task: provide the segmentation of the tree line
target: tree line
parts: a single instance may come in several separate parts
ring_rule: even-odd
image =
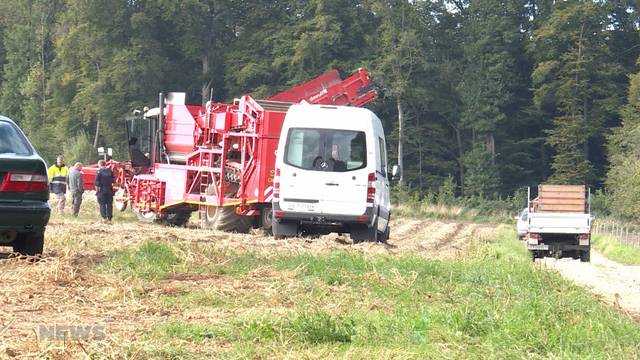
[[[369,68],[380,89],[380,98],[369,107],[381,117],[389,140],[390,159],[403,165],[402,185],[419,192],[433,191],[452,182],[459,196],[496,198],[540,182],[583,183],[605,190],[616,214],[632,217],[640,214],[639,178],[640,164],[640,77],[637,64],[640,53],[638,2],[630,0],[252,0],[5,0],[0,3],[0,113],[15,119],[49,162],[59,153],[84,161],[93,161],[96,146],[115,147],[117,158],[125,153],[123,118],[135,108],[156,104],[158,91],[184,91],[192,104],[212,99],[227,101],[246,93],[260,99],[335,68],[345,75],[360,67]]]

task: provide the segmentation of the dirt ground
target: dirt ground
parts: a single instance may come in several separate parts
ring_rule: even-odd
[[[542,267],[556,270],[566,278],[586,287],[591,291],[601,296],[604,301],[611,304],[629,315],[640,319],[640,266],[623,265],[608,259],[591,249],[591,263],[585,263],[570,259],[558,259],[548,258],[536,260]]]
[[[364,243],[353,245],[348,236],[329,235],[314,239],[302,238],[276,240],[257,231],[252,234],[233,234],[192,228],[174,228],[136,223],[124,223],[109,225],[64,220],[54,217],[47,228],[44,259],[36,262],[9,256],[10,248],[0,248],[0,348],[0,357],[35,358],[43,357],[66,358],[68,344],[57,342],[42,342],[39,334],[40,326],[58,324],[104,324],[108,329],[107,340],[101,345],[100,352],[118,358],[122,350],[119,343],[122,338],[132,339],[143,334],[140,330],[168,320],[198,317],[214,318],[233,314],[200,314],[165,307],[153,300],[155,296],[170,292],[206,286],[232,291],[247,284],[226,282],[224,277],[202,274],[198,276],[177,276],[165,281],[148,283],[120,278],[97,270],[110,251],[139,244],[150,239],[191,246],[262,253],[289,252],[325,253],[339,249],[374,255],[410,254],[432,258],[451,258],[459,255],[472,238],[492,236],[495,226],[430,220],[396,219],[392,222],[391,237],[387,244]],[[195,262],[214,262],[195,251],[183,255]],[[269,268],[254,277],[283,276],[283,274],[270,274]],[[253,281],[251,285],[256,287],[259,281]]]

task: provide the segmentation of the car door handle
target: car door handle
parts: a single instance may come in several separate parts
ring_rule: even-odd
[[[338,183],[328,182],[326,183],[325,184],[325,185],[330,186],[339,186],[339,185]]]

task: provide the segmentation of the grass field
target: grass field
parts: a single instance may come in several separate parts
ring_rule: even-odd
[[[212,321],[173,320],[154,325],[153,330],[144,339],[150,356],[219,357],[364,358],[479,358],[560,357],[603,358],[615,355],[625,358],[637,358],[640,354],[640,326],[594,300],[592,296],[561,279],[558,275],[536,271],[512,240],[511,232],[503,230],[489,248],[480,249],[471,258],[455,261],[430,261],[412,256],[372,258],[344,251],[316,256],[301,254],[282,254],[275,256],[232,253],[209,255],[223,259],[223,266],[202,267],[182,261],[175,254],[185,250],[146,242],[140,248],[116,255],[104,270],[126,277],[135,276],[156,281],[180,274],[216,274],[216,280],[235,284],[235,290],[225,291],[218,286],[190,291],[184,289],[160,297],[161,304],[173,310],[207,314],[215,311],[234,315]],[[225,351],[206,349],[212,344],[224,345]],[[147,260],[158,256],[162,259],[153,265]],[[143,260],[132,268],[130,259]],[[169,275],[169,268],[180,269]]]
[[[635,247],[624,243],[612,237],[601,235],[593,235],[592,239],[594,248],[608,258],[625,265],[640,265],[640,248]]]
[[[482,211],[475,209],[461,206],[447,205],[441,205],[419,202],[413,206],[401,205],[394,205],[394,214],[404,217],[416,217],[426,219],[442,220],[461,221],[480,223],[505,224],[510,224],[515,223],[513,217],[519,214],[506,211],[487,215]]]
[[[130,223],[128,217],[118,217],[113,225],[92,224],[91,212],[85,212],[80,219],[54,218],[48,232],[45,259],[36,264],[14,259],[0,260],[0,272],[5,280],[0,290],[5,302],[0,326],[5,342],[0,344],[0,358],[6,354],[25,357],[71,358],[169,358],[173,359],[250,358],[446,359],[471,358],[610,358],[631,359],[640,357],[640,324],[604,304],[585,290],[561,278],[556,272],[537,270],[510,227],[504,225],[485,233],[486,227],[396,218],[390,245],[361,244],[351,245],[345,237],[327,236],[321,238],[277,241],[259,234],[226,234],[208,230],[168,228]],[[42,322],[105,324],[107,339],[69,342],[38,340],[34,330]]]

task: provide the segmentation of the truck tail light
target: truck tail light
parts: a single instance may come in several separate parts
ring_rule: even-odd
[[[531,244],[538,244],[540,241],[541,243],[543,239],[541,235],[537,233],[528,233],[528,242]]]
[[[274,189],[273,192],[273,197],[274,199],[278,199],[279,198],[280,182],[280,170],[281,169],[277,168],[275,170],[275,175],[273,181],[273,185]]]
[[[274,215],[276,218],[280,218],[285,216],[285,212],[281,210],[277,210],[274,213]]]
[[[43,192],[47,190],[48,184],[48,180],[46,176],[37,174],[19,173],[12,173],[8,172],[5,177],[0,188],[0,192]]]
[[[375,173],[369,173],[368,175],[367,196],[367,203],[374,203],[376,191],[375,188],[375,183],[376,177]]]
[[[580,234],[578,235],[579,245],[589,245],[590,237],[590,235],[588,234]]]

